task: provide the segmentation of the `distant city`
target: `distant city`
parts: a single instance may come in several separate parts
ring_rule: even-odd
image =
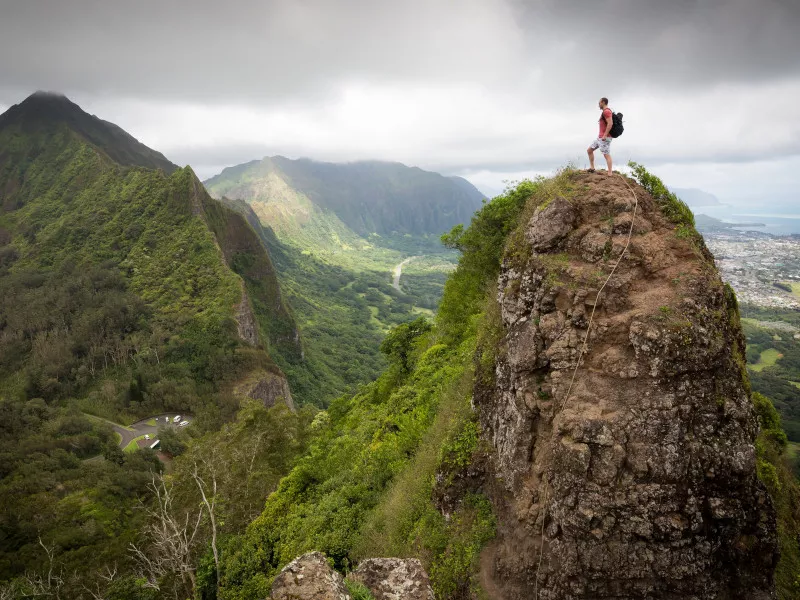
[[[800,310],[800,235],[784,236],[775,236],[756,231],[741,231],[733,229],[705,229],[701,227],[701,231],[708,247],[714,255],[718,266],[724,278],[734,289],[740,302],[765,307]]]

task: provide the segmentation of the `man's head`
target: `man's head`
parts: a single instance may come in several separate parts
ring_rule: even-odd
[[[599,107],[601,110],[606,108],[608,105],[608,99],[604,97],[599,100]]]

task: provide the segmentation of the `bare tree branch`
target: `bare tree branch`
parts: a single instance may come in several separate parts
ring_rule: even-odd
[[[129,548],[139,567],[139,574],[147,582],[145,586],[160,591],[160,582],[166,575],[174,574],[193,591],[196,583],[194,553],[197,536],[201,525],[203,510],[198,511],[196,516],[184,513],[182,519],[173,508],[172,486],[167,484],[163,478],[154,476],[149,486],[154,496],[154,504],[145,508],[147,514],[150,518],[144,532],[149,544],[143,548],[131,543]]]

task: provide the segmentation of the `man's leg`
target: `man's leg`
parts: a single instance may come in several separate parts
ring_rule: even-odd
[[[594,170],[595,166],[594,165],[594,151],[592,147],[588,147],[587,152],[589,157],[590,167],[591,170]]]
[[[608,175],[613,175],[612,162],[612,158],[610,154],[609,152],[609,154],[605,154],[604,157],[605,157],[608,169]]]

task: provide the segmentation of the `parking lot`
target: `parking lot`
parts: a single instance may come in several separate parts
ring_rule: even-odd
[[[144,436],[149,436],[148,442],[155,441],[158,430],[165,427],[174,428],[181,428],[189,425],[194,418],[188,415],[182,415],[173,412],[150,417],[141,420],[134,423],[127,428],[113,423],[114,430],[122,437],[118,445],[124,450],[133,442]],[[177,421],[175,417],[180,417]]]

